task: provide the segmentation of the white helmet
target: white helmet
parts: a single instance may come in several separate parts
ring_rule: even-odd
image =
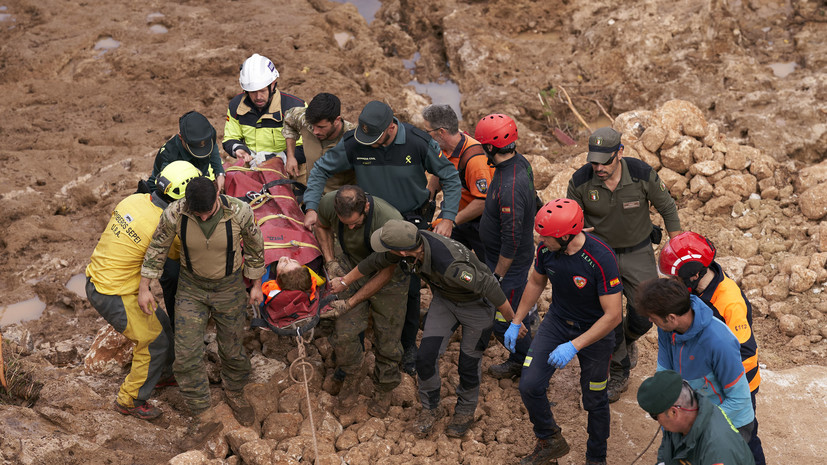
[[[254,54],[243,63],[241,68],[239,81],[241,86],[244,91],[253,92],[263,89],[278,79],[279,73],[270,59],[258,54]]]

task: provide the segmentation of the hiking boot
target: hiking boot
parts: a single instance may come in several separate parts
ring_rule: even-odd
[[[413,429],[414,433],[424,436],[430,433],[434,425],[443,415],[442,410],[438,408],[431,409],[423,408],[419,413],[414,423]]]
[[[246,399],[242,390],[232,391],[234,390],[224,390],[226,402],[232,410],[236,418],[242,426],[252,426],[255,420],[255,413],[252,407]]]
[[[207,442],[211,438],[223,430],[223,424],[216,420],[214,411],[211,409],[202,412],[195,417],[194,421],[187,430],[186,434],[179,447],[185,451],[197,449],[201,449]]]
[[[371,416],[379,418],[384,418],[387,416],[391,402],[391,391],[382,391],[376,390],[372,401],[367,410]]]
[[[410,376],[415,378],[417,374],[416,367],[417,347],[413,345],[405,349],[401,362],[401,370]]]
[[[586,465],[606,465],[606,461],[605,460],[599,461],[594,461],[586,459]]]
[[[140,406],[128,407],[122,406],[116,400],[115,405],[115,410],[124,415],[130,415],[143,420],[152,420],[162,415],[162,411],[156,407],[153,406],[147,402]]]
[[[627,374],[625,375],[611,376],[607,384],[607,392],[609,404],[615,402],[620,398],[622,393],[628,389],[629,381],[629,375]]]
[[[352,409],[358,404],[361,376],[350,375],[346,377],[338,394],[338,409],[345,411]]]
[[[472,414],[456,413],[456,411],[451,421],[446,428],[445,431],[446,436],[458,438],[463,437],[474,422],[474,415]]]
[[[555,459],[562,457],[568,453],[570,449],[568,444],[560,432],[547,439],[538,439],[533,452],[519,461],[521,465],[550,465],[557,462]]]
[[[493,365],[489,367],[488,372],[494,379],[502,379],[518,377],[520,376],[522,368],[522,363],[516,362],[509,359],[502,363],[497,365]]]
[[[628,356],[630,363],[630,370],[636,367],[638,360],[638,348],[635,341],[627,346],[627,350]]]

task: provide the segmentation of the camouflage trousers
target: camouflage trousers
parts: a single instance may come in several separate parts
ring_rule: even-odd
[[[375,386],[382,391],[389,391],[396,387],[401,381],[399,366],[402,356],[401,334],[406,315],[406,297],[408,290],[408,278],[399,271],[394,275],[393,279],[378,292],[367,300],[355,306],[344,315],[338,317],[335,324],[335,332],[331,339],[335,352],[336,361],[339,368],[348,375],[356,375],[363,360],[363,344],[360,335],[368,328],[369,318],[373,318],[375,364],[372,378]],[[363,277],[352,285],[348,293],[339,298],[348,298],[368,281],[370,277]],[[344,259],[339,259],[347,269],[348,267]]]
[[[210,407],[210,397],[209,382],[204,361],[205,347],[204,340],[208,321],[211,317],[216,325],[218,352],[221,362],[221,376],[225,389],[240,390],[247,382],[252,367],[242,344],[246,317],[246,308],[248,297],[240,270],[227,277],[216,279],[208,279],[195,276],[182,266],[180,273],[176,301],[175,324],[175,360],[173,368],[180,390],[191,412],[196,415]]]

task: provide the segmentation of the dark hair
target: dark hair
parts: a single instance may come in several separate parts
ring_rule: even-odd
[[[365,192],[361,187],[352,185],[343,185],[337,192],[334,199],[334,210],[337,215],[344,218],[352,216],[355,212],[360,214],[365,211],[367,200]]]
[[[190,181],[187,185],[185,193],[185,198],[187,211],[191,213],[206,213],[212,210],[216,200],[217,192],[216,187],[214,182],[205,177],[196,177]]]
[[[434,130],[438,128],[443,128],[450,134],[456,134],[458,131],[458,119],[456,113],[449,105],[443,104],[432,104],[425,107],[422,112],[423,117]]]
[[[277,275],[276,281],[281,290],[298,290],[304,292],[310,292],[312,287],[312,280],[310,272],[306,267],[303,266],[300,268],[288,271]]]
[[[654,315],[665,320],[670,313],[680,316],[686,314],[690,309],[690,297],[687,286],[674,277],[656,278],[643,282],[637,290],[634,303],[637,310],[642,316]]]
[[[332,123],[341,113],[341,104],[339,98],[332,94],[328,93],[318,93],[309,103],[305,112],[305,118],[308,124],[314,125],[323,120],[327,120]]]

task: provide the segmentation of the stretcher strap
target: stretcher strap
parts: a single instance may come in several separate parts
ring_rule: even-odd
[[[279,249],[301,247],[307,247],[315,249],[320,251],[319,247],[314,244],[294,240],[287,242],[283,243],[271,242],[264,242],[264,250],[275,249]]]
[[[286,219],[303,226],[304,225],[303,221],[293,218],[284,214],[276,214],[272,215],[268,215],[261,218],[256,222],[260,228],[266,221],[273,219]]]

